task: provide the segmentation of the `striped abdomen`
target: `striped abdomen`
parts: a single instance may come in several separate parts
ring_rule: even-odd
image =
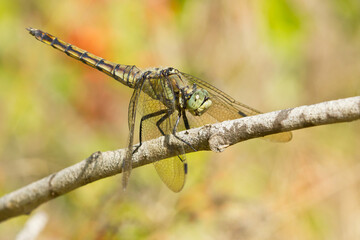
[[[27,28],[30,34],[34,36],[38,40],[59,50],[65,53],[69,56],[81,61],[90,66],[99,70],[112,77],[118,81],[132,88],[135,86],[135,82],[142,75],[142,71],[135,66],[117,64],[106,60],[61,40],[56,37],[37,29]]]

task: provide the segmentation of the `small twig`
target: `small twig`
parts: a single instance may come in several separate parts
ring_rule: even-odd
[[[44,228],[48,220],[48,215],[44,212],[37,212],[37,213],[32,216],[32,217],[28,219],[23,229],[17,234],[16,239],[17,240],[36,240],[39,235]]]
[[[271,134],[305,128],[320,125],[352,121],[360,119],[360,96],[326,102],[313,105],[299,107],[228,121],[185,131],[178,133],[178,136],[190,144],[196,149],[200,151],[205,150],[221,151],[228,146],[253,138],[265,136]],[[43,203],[62,195],[77,188],[100,179],[121,173],[121,169],[122,161],[126,153],[126,149],[102,152],[96,152],[86,159],[76,164],[21,188],[0,198],[0,221],[24,214],[27,214]],[[184,145],[185,153],[194,152],[190,147],[172,137],[168,138],[169,142],[165,141],[165,137],[161,137],[143,143],[142,147],[133,156],[133,168],[139,167],[159,160],[174,156],[174,151],[171,150],[173,145]]]

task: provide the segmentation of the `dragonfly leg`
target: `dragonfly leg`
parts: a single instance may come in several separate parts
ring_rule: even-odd
[[[172,133],[174,136],[176,138],[186,144],[195,151],[197,151],[191,144],[182,139],[176,135],[176,130],[180,120],[181,116],[181,114],[180,113],[175,123],[175,125],[173,129]],[[159,130],[164,137],[165,135],[165,134],[161,128],[160,126],[162,122],[169,118],[173,112],[172,110],[168,109],[165,115],[160,119],[158,121],[156,124]]]
[[[174,138],[176,138],[186,144],[192,149],[195,151],[197,151],[191,144],[177,136],[176,134],[176,130],[178,126],[180,120],[182,116],[181,112],[180,111],[174,127],[173,130],[172,134],[176,137]],[[186,117],[186,115],[182,115],[184,116],[183,118],[185,125],[186,129],[189,129],[190,127],[188,123],[188,121]]]
[[[153,113],[151,113],[142,117],[140,121],[139,134],[139,145],[137,146],[133,152],[134,153],[141,147],[142,143],[142,129],[143,121],[147,120],[154,117],[158,116],[162,114],[165,114],[169,111],[166,109],[164,109]],[[162,135],[165,135],[163,131],[158,127]]]
[[[160,126],[162,122],[163,122],[171,116],[171,115],[174,111],[170,109],[166,109],[165,111],[165,115],[160,118],[156,123],[157,127],[163,136],[165,136],[165,134],[163,130],[162,130]]]
[[[189,130],[190,129],[190,125],[189,125],[185,110],[183,108],[182,111],[182,116],[186,130]]]

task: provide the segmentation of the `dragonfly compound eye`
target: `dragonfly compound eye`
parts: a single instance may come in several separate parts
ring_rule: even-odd
[[[168,75],[173,74],[177,74],[178,72],[178,70],[171,67],[170,67],[166,69],[167,74],[170,74]]]
[[[199,116],[201,115],[211,106],[212,102],[209,97],[209,93],[204,89],[198,89],[193,93],[187,102],[187,109],[194,115]]]

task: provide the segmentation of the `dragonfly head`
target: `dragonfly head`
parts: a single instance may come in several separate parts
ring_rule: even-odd
[[[164,70],[164,71],[166,75],[170,75],[177,74],[180,72],[176,69],[171,67],[169,67]]]
[[[192,93],[190,97],[187,101],[186,107],[190,112],[192,114],[196,116],[199,116],[206,112],[207,109],[211,106],[212,102],[210,99],[210,96],[208,92],[204,89],[197,89]]]

